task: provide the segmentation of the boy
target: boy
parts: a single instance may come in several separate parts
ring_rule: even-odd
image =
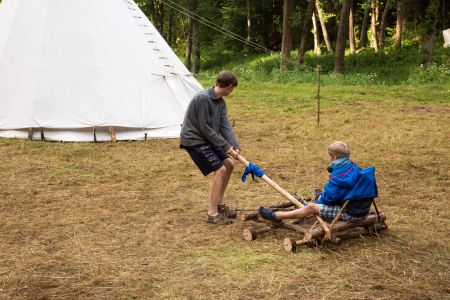
[[[227,225],[233,222],[228,218],[235,218],[237,213],[229,208],[223,201],[225,191],[234,167],[234,162],[227,156],[229,155],[236,158],[240,152],[238,143],[227,116],[227,111],[226,104],[223,97],[229,95],[239,83],[236,77],[231,71],[223,71],[218,74],[215,86],[197,93],[188,106],[180,134],[180,147],[186,150],[192,159],[204,176],[213,173],[209,187],[209,207],[206,219],[207,223],[219,225]]]
[[[323,191],[315,202],[307,204],[305,207],[291,211],[276,211],[260,207],[259,212],[262,217],[268,219],[275,221],[286,219],[304,218],[310,215],[318,215],[326,219],[331,220],[335,218],[346,200],[351,200],[340,217],[340,220],[347,221],[354,221],[363,218],[368,214],[373,198],[377,196],[377,189],[374,172],[374,167],[368,167],[362,171],[355,163],[350,160],[350,150],[347,144],[341,141],[338,141],[331,144],[328,148],[328,157],[330,164],[327,169],[330,173],[329,182],[325,184]]]

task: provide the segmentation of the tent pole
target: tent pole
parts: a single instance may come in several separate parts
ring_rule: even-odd
[[[93,130],[94,142],[97,143],[96,131],[96,127],[93,127]]]
[[[28,131],[28,140],[30,140],[30,142],[33,138],[33,128],[29,128]]]
[[[116,143],[117,141],[116,134],[113,126],[109,126],[109,130],[111,137],[111,141],[112,143]]]

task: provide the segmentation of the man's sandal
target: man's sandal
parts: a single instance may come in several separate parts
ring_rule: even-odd
[[[237,211],[231,210],[229,206],[226,204],[219,204],[218,207],[218,212],[225,217],[230,218],[236,218],[237,216]]]
[[[213,216],[207,215],[206,222],[206,223],[218,225],[228,225],[233,223],[233,221],[228,219],[222,215],[220,214],[215,215],[217,216]]]

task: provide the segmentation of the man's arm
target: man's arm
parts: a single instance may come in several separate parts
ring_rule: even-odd
[[[226,104],[224,101],[220,116],[220,132],[224,139],[236,149],[240,149],[240,147],[236,138],[232,130],[232,129],[231,125],[227,116],[227,109]]]

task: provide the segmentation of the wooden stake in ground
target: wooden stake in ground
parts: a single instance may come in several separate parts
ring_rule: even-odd
[[[317,124],[319,127],[320,123],[320,71],[321,69],[319,65],[318,65],[316,69],[317,81],[318,86],[317,93]]]
[[[115,131],[113,126],[109,126],[109,132],[111,136],[111,141],[112,143],[116,143],[117,141],[117,139]]]
[[[264,174],[261,178],[286,198],[294,205],[299,208],[305,207],[304,206],[304,205],[294,197],[268,177]],[[318,216],[316,216],[317,221],[320,223],[324,231],[325,232],[324,237],[326,240],[331,238],[331,234],[327,224]],[[237,159],[248,168],[250,163],[242,156],[238,154]]]

